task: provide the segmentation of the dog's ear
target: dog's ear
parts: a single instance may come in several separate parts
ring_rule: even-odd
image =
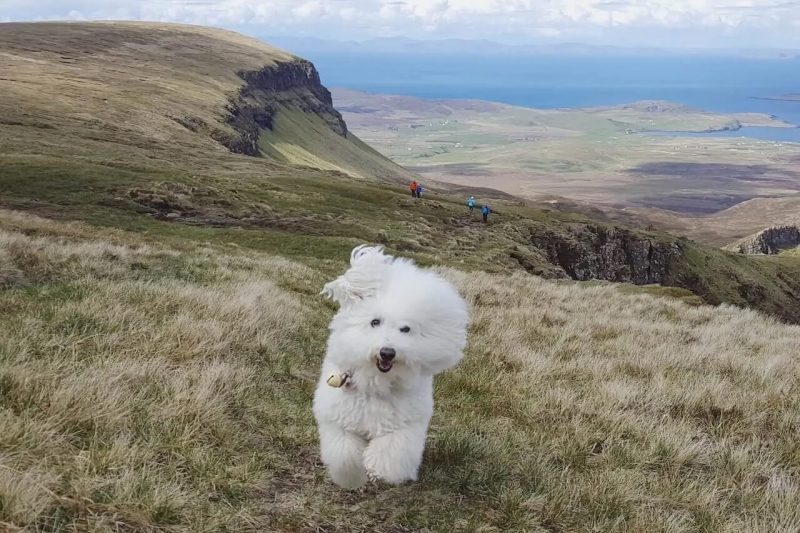
[[[363,262],[372,263],[391,263],[394,259],[394,257],[384,253],[384,246],[373,246],[364,244],[355,247],[352,251],[350,261],[351,267]]]
[[[394,260],[394,257],[383,253],[383,247],[362,245],[353,249],[350,262],[351,266],[343,275],[325,285],[321,294],[336,301],[340,306],[345,307],[356,302],[373,296],[384,282],[386,266]]]
[[[325,297],[333,300],[341,306],[345,306],[347,302],[351,301],[354,296],[349,289],[345,276],[344,275],[324,285],[323,289],[320,294]]]

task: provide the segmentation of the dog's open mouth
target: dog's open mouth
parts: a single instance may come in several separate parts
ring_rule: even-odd
[[[393,366],[393,362],[378,358],[377,363],[377,367],[381,372],[385,373],[389,372],[392,368]]]

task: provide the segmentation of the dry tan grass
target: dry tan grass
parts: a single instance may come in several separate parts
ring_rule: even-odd
[[[179,146],[185,143],[200,142],[211,152],[225,149],[208,139],[199,139],[172,119],[191,117],[215,128],[228,131],[221,111],[227,103],[226,96],[242,85],[237,70],[256,70],[283,61],[291,60],[294,56],[257,40],[233,32],[196,26],[118,22],[114,23],[90,23],[4,24],[0,33],[0,68],[15,75],[0,81],[9,103],[18,97],[33,113],[23,115],[45,117],[50,129],[40,129],[44,137],[58,125],[84,121],[84,131],[79,135],[71,135],[70,141],[77,153],[86,138],[98,138],[88,128],[102,124],[106,132],[117,132],[122,128],[131,145],[154,147],[154,141],[170,140]],[[109,78],[124,77],[124,83],[109,83]],[[9,104],[10,118],[15,118],[17,111]],[[168,60],[164,62],[164,52],[170,53]],[[20,132],[8,132],[11,139]]]
[[[22,283],[24,279],[22,273],[14,264],[8,254],[5,250],[0,249],[0,288],[8,288],[16,286]]]
[[[237,518],[220,511],[231,504],[223,494],[208,502],[218,491],[235,493],[262,476],[268,456],[254,456],[259,439],[268,439],[271,430],[260,415],[262,387],[267,386],[270,366],[279,374],[296,371],[287,356],[303,361],[296,349],[301,346],[304,306],[276,284],[312,275],[308,269],[277,258],[218,257],[205,249],[183,258],[175,252],[142,245],[126,245],[51,236],[30,237],[16,231],[0,231],[0,247],[7,263],[38,283],[30,289],[9,290],[1,294],[0,355],[0,395],[3,407],[0,417],[0,520],[43,529],[114,529],[117,523],[144,529],[176,522],[198,529],[206,522],[211,530]],[[49,221],[2,212],[10,221],[32,232],[53,229]]]
[[[340,491],[327,482],[318,461],[310,401],[331,310],[315,296],[327,275],[278,257],[204,247],[183,253],[139,241],[135,236],[0,211],[0,258],[29,282],[0,289],[0,527],[45,531],[410,531],[454,529],[461,531],[794,531],[800,521],[800,364],[800,328],[783,325],[754,312],[727,307],[688,306],[674,299],[623,293],[613,286],[547,282],[527,275],[504,276],[444,270],[473,305],[473,324],[466,362],[437,382],[437,406],[420,482],[399,488],[380,487],[356,494]]]
[[[269,146],[299,143],[315,152],[321,168],[336,169],[355,176],[377,176],[405,181],[411,174],[361,144],[353,135],[343,138],[322,121],[311,126],[304,122],[301,136],[283,118],[278,128],[260,133],[262,148],[270,157],[244,157],[230,153],[220,140],[237,138],[241,134],[232,128],[230,110],[245,82],[239,73],[257,71],[299,58],[252,38],[225,30],[176,24],[140,23],[54,22],[50,23],[7,23],[0,25],[0,72],[7,74],[0,78],[0,146],[4,175],[0,177],[4,192],[13,197],[12,190],[47,183],[46,190],[52,193],[64,177],[80,175],[82,194],[92,194],[92,175],[115,186],[112,198],[126,195],[120,185],[142,185],[178,175],[190,178],[173,180],[196,185],[198,180],[215,181],[226,176],[236,178],[238,188],[242,178],[265,180],[291,175],[319,175],[319,169],[287,169]],[[309,107],[301,101],[310,95],[304,87],[277,92],[270,109],[283,101],[278,116],[289,115],[294,106]],[[38,208],[47,202],[47,193],[36,195]],[[69,204],[68,196],[62,190],[56,203]],[[121,180],[114,176],[134,171]],[[45,178],[52,172],[56,181]]]
[[[518,275],[500,282],[487,275],[451,273],[465,294],[475,301],[471,356],[465,369],[444,379],[441,400],[471,419],[492,415],[480,425],[486,448],[500,456],[525,450],[516,467],[530,469],[525,475],[537,476],[541,488],[534,503],[540,514],[532,513],[526,527],[542,526],[549,515],[557,523],[569,514],[550,498],[559,491],[566,501],[608,505],[619,514],[619,526],[630,530],[685,529],[788,531],[800,524],[800,488],[797,440],[800,426],[800,401],[798,395],[800,328],[783,326],[754,312],[732,308],[691,307],[676,301],[643,295],[622,297],[612,285],[593,287],[558,284]],[[607,529],[609,517],[594,516],[596,526]],[[471,399],[457,392],[472,389]],[[480,403],[473,413],[468,406]],[[484,405],[492,397],[494,406]],[[440,416],[441,424],[452,425]]]

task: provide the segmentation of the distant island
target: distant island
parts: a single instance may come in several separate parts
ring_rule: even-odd
[[[757,96],[751,98],[761,100],[782,101],[787,101],[800,102],[800,93],[788,93],[783,95],[767,97]]]

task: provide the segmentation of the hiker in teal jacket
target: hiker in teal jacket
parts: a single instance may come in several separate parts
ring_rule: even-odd
[[[473,212],[476,204],[476,202],[474,196],[470,196],[467,201],[467,205],[471,216]]]

